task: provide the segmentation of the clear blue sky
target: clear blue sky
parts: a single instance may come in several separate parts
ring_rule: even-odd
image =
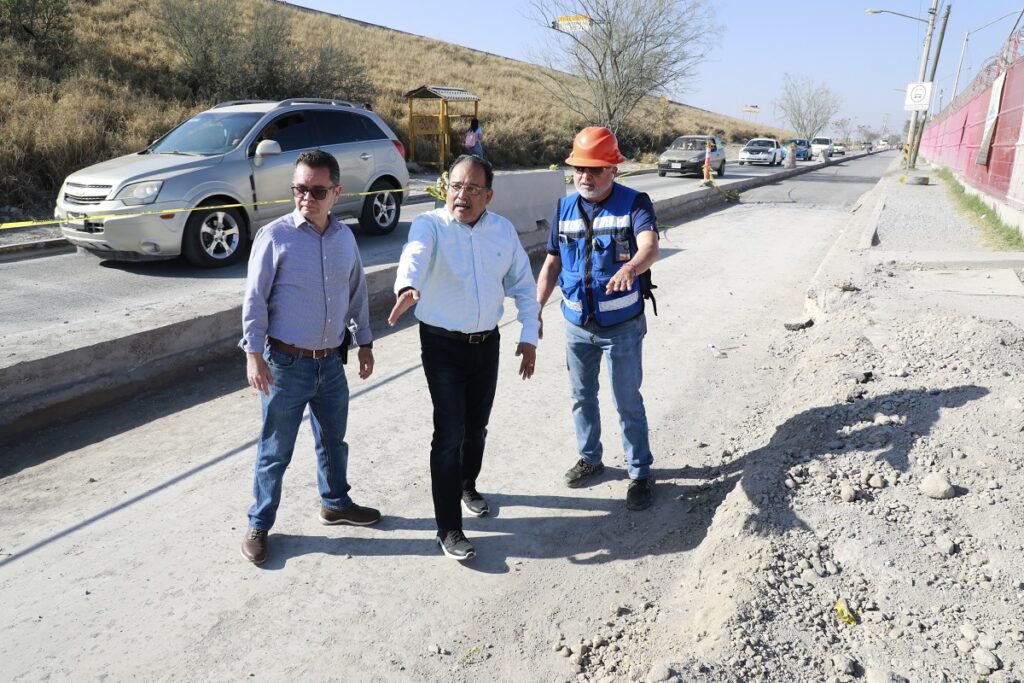
[[[758,122],[782,125],[772,105],[783,74],[808,75],[829,85],[843,100],[839,116],[880,129],[886,119],[890,129],[900,131],[907,114],[903,110],[905,84],[917,78],[926,24],[890,14],[866,15],[867,8],[887,9],[926,19],[931,0],[716,0],[714,5],[720,29],[716,45],[685,92],[670,93],[672,99],[717,112],[743,118],[739,108],[747,103],[761,106]],[[288,0],[300,5],[529,62],[553,35],[530,16],[531,6],[524,0],[487,1],[444,0],[440,2],[324,0]],[[943,89],[948,103],[965,34],[1001,16],[1024,9],[1024,0],[953,0],[934,90]],[[959,86],[961,91],[990,56],[995,54],[1013,26],[1017,14],[970,35]],[[939,20],[949,0],[940,0]],[[420,82],[410,75],[410,88]]]

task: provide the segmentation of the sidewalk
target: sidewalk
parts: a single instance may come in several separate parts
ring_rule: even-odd
[[[1024,328],[1024,289],[1019,272],[1024,266],[1024,252],[997,252],[983,246],[979,229],[955,207],[941,184],[907,186],[898,181],[901,170],[894,164],[873,191],[864,198],[850,226],[831,251],[808,290],[808,314],[827,315],[829,310],[860,300],[877,301],[873,309],[873,318],[893,321],[925,315],[963,315],[1006,320]],[[858,279],[873,281],[864,298],[857,287]],[[901,296],[884,296],[898,289]],[[880,273],[885,277],[871,278]]]

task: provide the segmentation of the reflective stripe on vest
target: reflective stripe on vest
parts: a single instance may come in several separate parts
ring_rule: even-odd
[[[636,277],[628,291],[606,294],[608,280],[636,253],[637,246],[632,224],[632,210],[637,191],[616,183],[611,194],[601,205],[591,221],[580,209],[580,195],[576,193],[560,201],[557,231],[562,268],[559,278],[559,285],[563,293],[562,312],[568,321],[580,325],[592,319],[602,326],[615,325],[640,315],[643,311],[643,300],[640,294],[640,280]]]

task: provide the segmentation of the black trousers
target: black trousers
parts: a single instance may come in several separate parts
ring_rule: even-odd
[[[495,330],[481,343],[472,344],[465,340],[443,336],[427,331],[420,325],[422,363],[433,405],[433,433],[430,455],[430,467],[435,518],[439,532],[462,529],[461,497],[464,490],[474,489],[481,469],[488,424],[496,389],[499,355],[499,334]]]

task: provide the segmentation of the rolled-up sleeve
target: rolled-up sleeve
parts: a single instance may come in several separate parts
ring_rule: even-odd
[[[256,235],[248,263],[247,279],[242,309],[242,338],[239,345],[244,351],[251,353],[262,352],[265,344],[269,321],[269,303],[275,277],[277,262],[273,241],[266,230],[262,230]]]

